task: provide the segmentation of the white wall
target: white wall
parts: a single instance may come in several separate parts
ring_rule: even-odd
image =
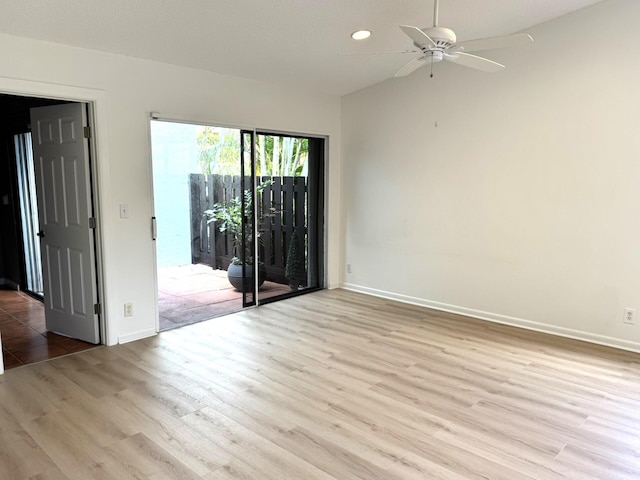
[[[330,136],[328,187],[328,287],[338,284],[339,251],[340,157],[340,98],[314,95],[268,84],[158,63],[3,35],[0,36],[0,92],[30,92],[46,95],[88,99],[97,101],[99,200],[102,211],[100,222],[103,232],[105,279],[105,302],[108,325],[108,343],[130,340],[155,333],[156,317],[153,245],[150,236],[150,220],[152,210],[149,128],[149,112],[157,112],[198,122],[279,130]],[[118,207],[122,202],[129,205],[130,219],[119,219]],[[134,317],[123,318],[123,305],[126,301],[134,303]]]
[[[426,68],[404,79],[393,79],[343,98],[342,124],[344,179],[345,264],[351,264],[351,275],[343,271],[344,283],[348,288],[640,351],[640,320],[633,326],[622,324],[624,307],[640,309],[640,69],[638,59],[640,3],[635,0],[612,0],[531,29],[535,43],[523,49],[487,52],[487,56],[509,66],[498,74],[481,73],[450,64],[437,64],[433,80]]]

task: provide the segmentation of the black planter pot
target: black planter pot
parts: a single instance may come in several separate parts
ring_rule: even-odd
[[[246,271],[247,277],[243,279],[243,265],[236,265],[231,263],[228,268],[228,280],[235,289],[243,292],[250,291],[254,281],[254,272],[253,265],[246,265]],[[267,274],[266,267],[263,263],[260,262],[258,270],[258,286],[262,285],[266,279]]]

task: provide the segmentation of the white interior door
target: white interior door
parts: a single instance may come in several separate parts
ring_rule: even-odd
[[[87,124],[86,106],[79,102],[31,109],[31,125],[40,228],[40,232],[46,325],[48,330],[92,343],[99,343],[99,332],[98,317],[94,308],[97,302],[94,232],[90,226],[90,219],[92,211],[88,141],[84,135]]]

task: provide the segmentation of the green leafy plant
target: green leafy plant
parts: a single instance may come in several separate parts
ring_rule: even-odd
[[[233,250],[232,264],[238,265],[243,263],[252,264],[253,260],[253,226],[248,214],[253,210],[253,196],[250,190],[246,189],[243,193],[247,221],[243,232],[243,209],[242,200],[240,196],[231,199],[226,202],[214,204],[211,209],[206,210],[202,213],[208,224],[217,223],[218,231],[231,235]],[[264,231],[266,219],[274,216],[281,211],[272,205],[267,212],[258,211],[258,241],[261,242],[261,235]],[[261,200],[264,189],[272,184],[273,180],[266,180],[256,187],[257,193]],[[242,253],[243,238],[246,234],[246,250]]]
[[[255,138],[256,174],[263,176],[301,176],[305,174],[308,156],[308,139],[275,135],[257,135]],[[197,144],[201,173],[208,175],[213,174],[233,175],[237,168],[238,158],[241,146],[240,135],[237,130],[217,127],[205,127],[198,133]]]

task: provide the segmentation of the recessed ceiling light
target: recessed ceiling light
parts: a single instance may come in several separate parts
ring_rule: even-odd
[[[359,30],[352,33],[351,36],[354,40],[363,40],[369,38],[371,35],[371,31],[367,30]]]

